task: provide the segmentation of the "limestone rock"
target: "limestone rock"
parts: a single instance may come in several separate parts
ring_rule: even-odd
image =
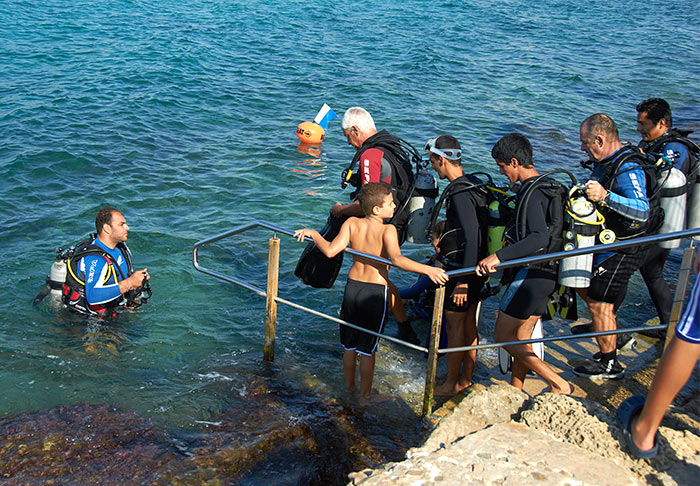
[[[355,484],[365,486],[454,485],[511,485],[536,484],[544,486],[553,485],[588,485],[605,486],[636,485],[641,483],[632,473],[608,459],[582,450],[574,445],[561,442],[545,434],[518,423],[510,422],[493,425],[471,434],[428,455],[416,455],[401,463],[392,464]]]
[[[430,452],[439,449],[443,444],[447,445],[458,439],[492,424],[509,421],[515,417],[528,399],[528,395],[519,391],[513,387],[505,384],[486,387],[476,384],[472,392],[467,395],[457,406],[451,414],[441,420],[439,424],[420,448]]]

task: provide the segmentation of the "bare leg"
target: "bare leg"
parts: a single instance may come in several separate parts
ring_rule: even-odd
[[[387,281],[390,294],[390,300],[391,310],[396,320],[398,328],[398,333],[397,337],[402,340],[410,343],[416,345],[420,344],[420,341],[411,326],[410,321],[407,315],[403,301],[397,288],[391,281]]]
[[[407,322],[409,319],[406,313],[405,307],[401,298],[397,287],[390,281],[388,281],[388,288],[390,293],[391,311],[395,318],[397,322]]]
[[[477,310],[478,304],[474,305],[470,305],[465,316],[466,320],[464,326],[465,346],[479,345],[479,339],[477,325]],[[460,379],[459,384],[462,389],[471,386],[472,382],[473,374],[476,362],[477,350],[471,350],[464,353],[462,364],[462,373]]]
[[[371,392],[375,362],[375,352],[370,356],[360,355],[360,395],[363,397],[369,397]]]
[[[595,332],[609,331],[617,329],[616,318],[614,311],[614,304],[612,304],[588,300],[588,305],[592,320],[593,328]],[[616,335],[608,335],[606,336],[600,336],[596,337],[601,353],[606,353],[616,351]]]
[[[643,408],[639,415],[632,421],[631,432],[634,443],[640,450],[648,450],[653,448],[655,435],[667,409],[677,394],[688,380],[700,356],[700,344],[691,343],[678,338],[674,334],[660,361]]]
[[[343,367],[346,386],[347,390],[352,391],[356,390],[355,374],[356,376],[356,365],[357,353],[352,350],[345,350],[343,357]]]
[[[617,329],[616,320],[616,316],[614,312],[614,304],[610,304],[596,301],[589,299],[587,293],[587,289],[576,289],[577,293],[584,299],[589,309],[592,321],[593,331],[598,332]],[[595,337],[602,354],[616,350],[616,335]]]
[[[459,392],[462,388],[459,383],[460,377],[460,369],[465,353],[466,352],[451,352],[447,354],[447,376],[445,382],[441,385],[435,388],[434,394],[441,396],[451,396]],[[466,341],[465,334],[466,318],[467,312],[446,311],[447,338],[449,347],[460,347],[464,346]]]
[[[389,397],[382,395],[376,395],[372,396],[371,392],[373,380],[373,376],[375,365],[375,352],[370,356],[360,355],[360,396],[359,403],[362,405],[366,405],[370,403],[379,403],[388,400]]]
[[[528,369],[533,371],[550,384],[553,393],[571,393],[572,387],[563,379],[548,365],[536,356],[530,344],[506,346],[507,351],[514,357],[512,379],[511,384],[517,388],[521,389]],[[497,342],[505,342],[526,339],[530,339],[532,329],[540,316],[532,316],[524,321],[507,315],[499,311],[495,327],[494,337]]]

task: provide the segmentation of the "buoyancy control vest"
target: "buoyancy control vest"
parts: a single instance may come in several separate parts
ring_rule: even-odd
[[[689,156],[688,163],[679,168],[685,174],[688,187],[700,181],[700,147],[687,136],[693,132],[689,130],[682,130],[675,128],[671,128],[667,133],[656,139],[640,146],[646,153],[661,156],[668,155],[662,152],[665,146],[670,143],[678,143],[682,144],[687,148]]]
[[[665,187],[662,191],[661,197],[674,198],[678,201],[682,200],[682,194],[685,195],[685,220],[675,225],[670,225],[668,221],[664,220],[664,227],[668,226],[672,230],[679,230],[684,228],[695,228],[700,227],[700,147],[687,137],[692,131],[672,128],[664,135],[652,141],[640,143],[640,147],[647,153],[651,154],[655,157],[669,157],[673,159],[678,155],[666,146],[673,143],[681,144],[687,149],[688,159],[678,168],[685,177],[684,193],[678,191],[680,184],[666,184],[673,187],[674,191]],[[680,208],[673,204],[664,205],[662,200],[662,206],[673,216]],[[670,242],[661,242],[660,246],[677,247],[680,243],[677,239],[674,245]],[[681,214],[675,214],[677,219],[683,219]],[[696,236],[692,238],[700,241],[700,236]],[[669,177],[673,171],[669,168],[668,172]],[[663,227],[659,232],[665,232]]]
[[[133,305],[136,296],[134,291],[128,292],[106,303],[98,304],[91,304],[86,300],[85,277],[79,266],[81,259],[90,255],[95,255],[103,258],[107,261],[108,269],[104,283],[106,283],[112,278],[117,282],[129,277],[133,272],[131,254],[125,243],[119,243],[116,247],[124,257],[128,270],[125,276],[112,256],[101,247],[93,243],[95,238],[91,234],[91,237],[79,243],[72,254],[66,258],[67,271],[66,280],[63,286],[63,302],[69,309],[82,314],[103,316],[112,313],[114,309],[122,305]]]
[[[405,225],[408,218],[408,204],[415,188],[415,179],[414,172],[417,172],[422,157],[415,148],[407,142],[390,134],[386,130],[382,130],[367,139],[356,153],[348,167],[342,173],[341,187],[345,188],[349,184],[356,188],[351,194],[351,199],[356,200],[362,185],[360,174],[354,171],[363,153],[368,149],[375,148],[382,150],[386,160],[391,168],[391,185],[395,193],[397,208],[390,222],[395,225],[399,231],[399,240],[401,244],[405,239]]]
[[[487,246],[487,234],[489,222],[489,204],[495,200],[493,194],[487,187],[485,183],[472,174],[468,174],[454,180],[444,189],[433,210],[430,228],[431,235],[439,217],[441,208],[445,203],[447,211],[453,202],[453,196],[467,191],[473,200],[479,227],[477,235],[479,239],[478,259],[483,258],[488,255]],[[446,219],[445,230],[440,240],[439,247],[443,259],[451,268],[461,268],[463,263],[464,249],[466,242],[463,230],[457,221]]]
[[[506,244],[518,242],[527,236],[527,208],[531,197],[535,190],[539,190],[544,194],[548,201],[545,218],[547,228],[548,240],[546,247],[540,249],[534,254],[545,254],[561,251],[563,244],[564,208],[568,193],[566,187],[556,180],[549,178],[547,174],[543,174],[521,188],[518,192],[513,217],[506,231]],[[531,264],[529,268],[556,269],[558,264],[555,260],[547,262]]]
[[[619,174],[632,169],[622,169],[623,164],[634,163],[643,171],[645,178],[646,194],[649,206],[649,217],[643,221],[631,219],[620,214],[603,205],[598,208],[605,218],[606,227],[613,230],[617,239],[622,240],[652,234],[658,230],[663,222],[664,214],[659,202],[660,190],[660,185],[657,178],[655,161],[653,157],[645,154],[639,148],[629,145],[625,145],[626,151],[622,155],[617,151],[597,164],[602,165],[608,164],[598,182],[608,191],[611,191]]]

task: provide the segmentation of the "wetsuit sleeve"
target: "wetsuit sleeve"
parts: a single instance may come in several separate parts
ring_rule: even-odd
[[[369,182],[382,182],[391,183],[391,175],[389,163],[385,160],[383,151],[377,148],[369,148],[364,151],[360,157],[359,166],[361,182],[363,185]],[[387,168],[389,169],[387,174]]]
[[[82,258],[81,265],[85,264],[85,291],[87,302],[93,305],[107,303],[122,295],[115,277],[112,275],[107,284],[104,283],[108,276],[109,266],[107,260],[101,256],[93,255],[88,255]]]
[[[452,205],[456,212],[463,233],[465,244],[462,268],[474,266],[477,264],[479,253],[479,238],[481,232],[473,199],[469,192],[465,191],[456,194],[452,197],[453,203]],[[469,280],[468,276],[463,276],[457,279],[461,282],[465,282]]]
[[[427,290],[436,287],[430,279],[430,278],[424,275],[420,275],[416,281],[411,287],[399,289],[399,294],[402,299],[413,299],[417,297]]]
[[[526,209],[526,222],[525,237],[515,243],[497,251],[496,254],[501,262],[533,255],[539,251],[547,248],[549,241],[549,236],[546,221],[546,216],[549,202],[548,199],[541,190],[535,189],[530,197],[528,205]]]
[[[609,209],[627,218],[638,221],[644,221],[648,219],[649,215],[649,203],[646,195],[645,178],[644,172],[637,164],[631,163],[625,163],[620,167],[620,171],[615,179],[615,183],[606,200],[605,203]]]
[[[683,143],[677,142],[672,142],[665,145],[660,155],[665,156],[669,156],[673,162],[675,168],[680,170],[687,175],[690,169],[689,164],[690,157],[688,149]]]

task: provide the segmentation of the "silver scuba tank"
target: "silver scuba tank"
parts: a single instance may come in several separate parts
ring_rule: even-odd
[[[438,193],[438,186],[435,177],[430,173],[421,169],[417,175],[415,190],[408,203],[409,215],[407,226],[407,241],[414,243],[427,243],[431,242],[431,235],[428,234],[432,213]]]
[[[658,235],[682,230],[685,226],[686,208],[686,178],[682,171],[671,166],[670,168],[660,171],[657,180],[661,186],[659,194],[659,203],[664,211],[664,220],[658,231]],[[680,247],[680,239],[658,242],[659,247],[670,249]]]
[[[564,246],[563,250],[568,251],[579,248],[591,247],[595,244],[596,232],[599,228],[598,213],[593,203],[580,194],[578,197],[572,198],[570,206],[570,214],[567,214],[568,225],[569,229],[564,231]],[[593,260],[593,254],[590,253],[573,257],[563,258],[560,263],[558,274],[558,283],[571,288],[587,288],[590,284]],[[574,193],[576,188],[573,188],[570,194]]]
[[[63,293],[62,288],[66,280],[67,272],[67,267],[66,262],[58,260],[51,265],[49,276],[50,284],[51,288],[50,293],[50,297],[60,299]]]
[[[700,178],[696,178],[696,182],[688,186],[686,214],[686,220],[687,222],[686,227],[689,229],[700,228]],[[692,237],[693,240],[700,241],[700,234]]]

